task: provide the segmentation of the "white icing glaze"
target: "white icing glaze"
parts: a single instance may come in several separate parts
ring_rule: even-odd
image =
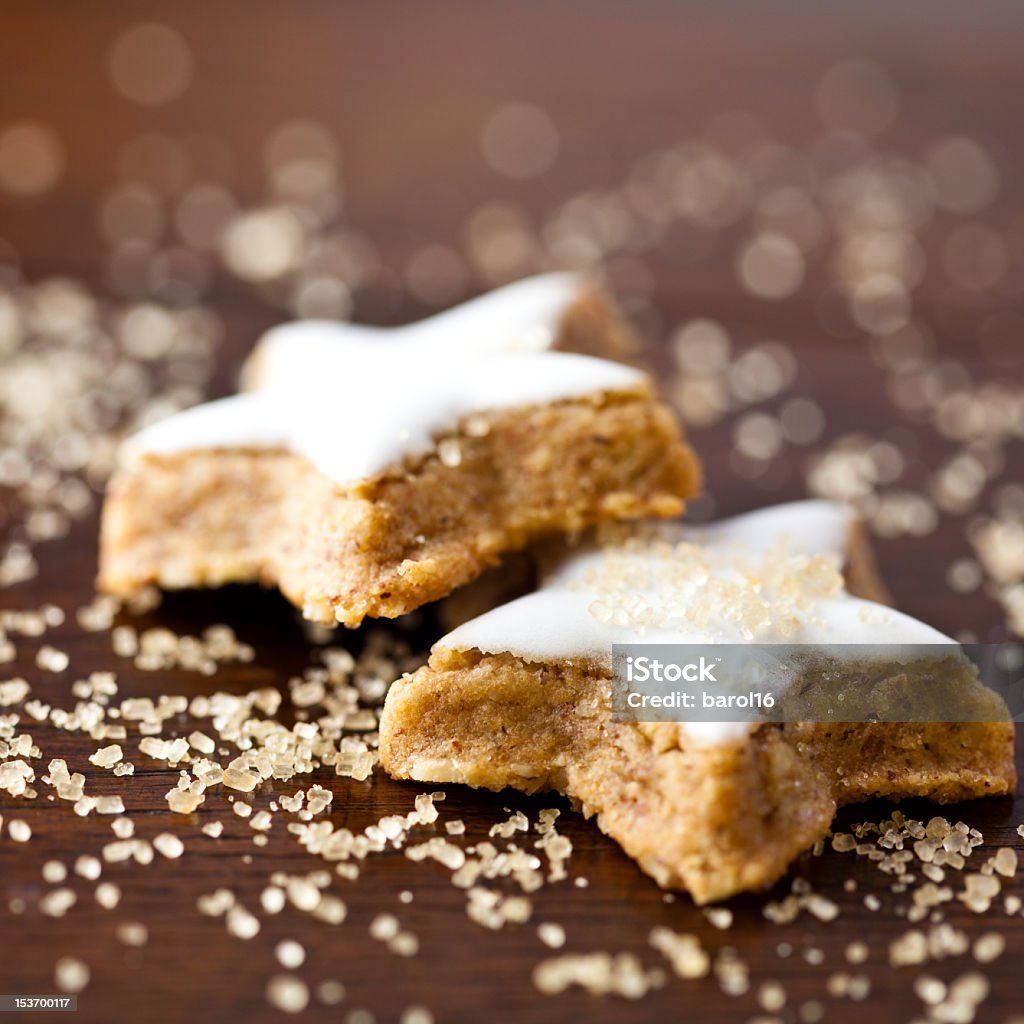
[[[286,448],[306,456],[321,472],[342,483],[368,478],[406,457],[431,451],[436,437],[475,412],[513,408],[596,393],[632,389],[645,379],[642,373],[611,361],[550,350],[560,317],[580,291],[581,282],[572,275],[551,274],[522,281],[419,323],[389,330],[317,321],[291,323],[271,330],[260,344],[252,376],[258,390],[188,409],[141,431],[125,444],[127,458],[213,448]]]
[[[391,329],[315,319],[291,322],[270,329],[259,342],[250,360],[255,385],[267,388],[304,390],[308,385],[310,367],[317,367],[337,382],[343,382],[351,373],[353,360],[383,354],[390,362],[423,356],[434,360],[478,358],[501,353],[541,353],[553,347],[560,318],[585,287],[582,277],[567,273],[553,273],[520,280],[423,320]]]
[[[783,633],[775,625],[751,638],[735,621],[715,616],[702,626],[684,623],[669,629],[648,627],[640,634],[634,626],[600,622],[590,610],[598,594],[584,582],[602,563],[608,552],[590,549],[568,554],[547,573],[541,588],[461,625],[435,645],[435,650],[478,650],[490,654],[508,653],[531,662],[552,662],[589,656],[610,662],[613,643],[689,644],[771,642],[822,645],[858,645],[858,653],[869,658],[876,645],[899,645],[909,652],[917,645],[956,644],[953,639],[908,615],[840,591],[816,601],[797,615],[796,627]],[[736,559],[758,560],[782,542],[794,553],[830,556],[840,565],[855,516],[845,506],[823,501],[805,501],[776,506],[707,526],[688,527],[678,523],[666,524],[657,531],[660,537],[698,545],[711,570],[708,579],[727,580],[736,575]],[[746,723],[700,723],[686,723],[687,732],[704,742],[722,742],[744,736],[749,727]],[[693,599],[700,601],[705,583],[694,583]],[[651,553],[650,560],[654,564],[661,556]]]

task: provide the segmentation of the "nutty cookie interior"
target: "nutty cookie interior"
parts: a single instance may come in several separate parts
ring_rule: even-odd
[[[356,626],[366,616],[395,617],[448,594],[498,563],[501,556],[544,536],[576,533],[602,521],[676,515],[700,486],[699,465],[669,408],[658,400],[647,377],[626,365],[635,340],[612,302],[569,275],[546,275],[509,286],[426,321],[390,330],[309,321],[271,330],[245,364],[243,394],[182,412],[132,438],[107,493],[101,535],[99,587],[123,595],[153,583],[170,588],[257,581],[276,586],[313,621]]]
[[[699,903],[768,885],[784,873],[791,860],[827,833],[838,806],[875,797],[926,797],[941,803],[1010,792],[1014,784],[1013,727],[1008,721],[947,723],[756,724],[747,735],[711,743],[698,741],[683,723],[616,722],[612,713],[610,666],[606,658],[574,657],[534,660],[515,653],[458,648],[459,631],[436,647],[427,666],[393,684],[381,724],[381,763],[392,776],[436,783],[457,782],[490,789],[556,790],[566,795],[663,887],[687,889]],[[845,580],[848,592],[867,598],[885,598],[862,533],[851,527],[847,539]],[[982,704],[991,697],[966,667],[948,685],[974,691]],[[855,679],[859,668],[854,661],[848,669]]]

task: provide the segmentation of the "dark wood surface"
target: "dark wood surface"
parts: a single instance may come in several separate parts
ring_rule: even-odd
[[[813,99],[820,77],[839,60],[863,54],[885,69],[899,94],[900,112],[874,144],[883,152],[913,160],[944,135],[970,134],[991,153],[1002,178],[997,203],[976,218],[1004,233],[1010,255],[1001,285],[983,292],[953,288],[941,273],[942,224],[919,234],[928,265],[914,308],[936,337],[936,352],[976,375],[1021,388],[1020,338],[996,349],[981,343],[987,318],[1024,316],[1020,107],[1024,18],[1014,3],[811,4],[550,3],[546,4],[121,3],[44,5],[8,0],[0,8],[0,127],[25,117],[51,125],[67,151],[67,167],[55,188],[34,199],[0,196],[0,255],[15,252],[25,281],[67,274],[108,295],[107,244],[96,231],[97,204],[116,178],[119,151],[142,131],[215,140],[230,187],[244,204],[260,198],[259,146],[270,130],[291,117],[313,118],[340,138],[345,196],[343,221],[377,246],[380,267],[355,296],[356,319],[392,324],[430,311],[403,288],[402,271],[419,247],[436,242],[462,251],[467,221],[484,202],[509,201],[540,223],[571,195],[619,185],[642,156],[708,131],[723,114],[743,109],[759,118],[769,138],[806,153],[821,130]],[[337,977],[348,991],[339,1007],[309,1006],[307,1018],[340,1020],[357,1008],[392,1022],[410,1005],[428,1006],[437,1021],[688,1020],[745,1021],[758,1016],[757,987],[777,979],[789,993],[781,1018],[836,1020],[909,1021],[925,1013],[912,983],[922,971],[948,980],[978,968],[992,986],[975,1019],[999,1023],[1024,1010],[1024,917],[946,904],[944,918],[972,938],[993,930],[1007,937],[1004,956],[980,967],[969,954],[907,969],[888,966],[888,942],[907,929],[906,900],[889,892],[886,876],[849,854],[802,858],[793,869],[841,907],[836,921],[770,925],[761,908],[789,887],[732,901],[733,927],[720,932],[683,896],[671,904],[617,847],[559,800],[447,788],[440,819],[463,818],[470,843],[513,810],[561,806],[560,826],[576,847],[569,873],[590,885],[552,884],[535,894],[532,922],[489,932],[466,918],[464,895],[433,862],[413,863],[396,851],[368,858],[359,879],[330,885],[349,907],[347,921],[333,928],[288,908],[276,917],[258,912],[259,893],[275,870],[303,874],[320,867],[277,822],[262,850],[219,792],[210,796],[196,820],[170,816],[163,798],[176,773],[135,755],[136,736],[125,743],[137,774],[123,781],[88,765],[94,741],[33,723],[26,727],[43,751],[36,776],[54,756],[87,775],[89,793],[120,792],[141,837],[172,830],[187,843],[183,859],[103,869],[124,891],[116,910],[101,910],[90,896],[95,884],[72,876],[79,903],[58,920],[40,913],[43,861],[96,853],[112,837],[106,817],[78,818],[61,802],[0,797],[0,815],[27,820],[34,836],[24,847],[0,835],[0,994],[52,992],[56,958],[72,954],[90,964],[92,980],[80,997],[80,1021],[280,1020],[264,996],[278,940],[297,938],[308,952],[299,974],[311,984]],[[756,480],[734,473],[732,417],[692,433],[707,466],[709,495],[696,512],[725,514],[803,494],[811,452],[848,432],[893,440],[908,452],[907,486],[918,487],[955,446],[893,405],[862,331],[822,325],[829,271],[813,256],[804,287],[783,302],[762,302],[740,287],[732,268],[740,227],[718,230],[698,261],[673,242],[612,259],[611,273],[665,368],[668,350],[656,344],[688,317],[712,317],[742,346],[770,336],[795,352],[799,373],[788,394],[813,397],[827,413],[825,436],[815,449],[790,449]],[[39,576],[0,591],[0,609],[27,609],[52,601],[69,611],[68,621],[38,641],[17,640],[18,658],[0,674],[30,679],[35,697],[70,708],[69,682],[95,669],[117,670],[122,697],[281,686],[317,658],[288,605],[276,595],[243,588],[171,596],[143,621],[191,634],[223,621],[256,648],[252,665],[224,667],[213,680],[186,671],[140,672],[111,652],[109,633],[83,633],[72,615],[92,594],[98,524],[95,513],[76,521],[67,537],[38,545]],[[727,997],[714,979],[676,980],[640,1000],[537,993],[530,971],[551,952],[536,937],[542,920],[565,925],[567,953],[633,951],[650,967],[660,964],[646,937],[656,924],[698,934],[712,952],[731,946],[750,967],[750,992]],[[1005,636],[1003,611],[983,593],[956,595],[945,583],[949,563],[970,554],[963,517],[944,516],[931,534],[878,540],[880,563],[900,607],[946,630],[998,641]],[[143,19],[163,22],[182,32],[195,59],[192,85],[180,98],[154,108],[132,104],[113,90],[105,68],[111,44],[127,26]],[[547,173],[522,183],[497,176],[481,155],[480,129],[495,106],[521,99],[545,109],[560,131],[559,155]],[[225,392],[257,331],[288,314],[265,292],[218,269],[201,301],[222,316],[227,333],[210,390]],[[335,791],[331,820],[359,830],[387,813],[406,813],[421,788],[387,781],[347,782],[320,770],[312,779]],[[943,810],[984,832],[985,851],[1010,844],[1023,852],[1024,795]],[[262,932],[246,943],[195,910],[198,896],[224,886],[261,916]],[[393,912],[421,941],[418,956],[400,959],[368,936],[369,923],[380,912]],[[872,989],[865,1003],[827,994],[827,978],[839,971],[868,974]],[[35,668],[35,652],[44,641],[70,653],[71,669],[55,676]],[[1006,464],[985,494],[1022,478],[1020,439],[1000,448]],[[150,931],[147,945],[129,949],[114,934],[123,921],[142,921]],[[18,535],[17,510],[0,489],[0,539]],[[842,950],[856,939],[871,947],[864,967],[846,964]],[[844,811],[840,823],[881,819],[885,805]],[[197,825],[214,817],[226,821],[220,841],[201,836]],[[301,781],[255,794],[257,809]],[[411,634],[422,645],[433,629],[429,614]],[[463,293],[481,291],[488,282],[470,272]],[[927,820],[935,808],[911,804],[906,813]],[[863,907],[868,891],[883,901],[877,913]],[[822,949],[824,962],[808,963],[806,949]],[[1003,890],[1024,895],[1019,877]]]

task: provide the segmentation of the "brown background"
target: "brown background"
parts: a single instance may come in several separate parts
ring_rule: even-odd
[[[1020,113],[1024,16],[1014,2],[885,4],[465,3],[38,4],[6,0],[0,12],[0,121],[32,117],[52,125],[68,148],[68,167],[58,187],[41,199],[0,204],[0,236],[15,248],[26,279],[67,273],[104,288],[95,203],[114,177],[114,152],[141,130],[216,136],[232,156],[231,183],[240,196],[257,195],[256,153],[269,130],[291,116],[311,117],[335,128],[342,146],[347,218],[379,246],[385,273],[357,298],[356,318],[390,324],[426,312],[402,293],[394,270],[425,242],[460,244],[461,226],[482,201],[510,197],[541,217],[573,192],[620,182],[636,157],[700,130],[715,116],[738,108],[757,114],[778,140],[801,147],[819,130],[811,96],[824,70],[852,54],[868,55],[887,70],[900,90],[901,111],[883,139],[888,150],[915,155],[940,135],[967,131],[986,146],[1004,172],[997,217],[1008,230],[1023,230]],[[266,920],[259,938],[245,944],[194,911],[196,896],[226,884],[251,907],[271,870],[309,871],[316,866],[277,825],[267,850],[252,849],[247,825],[231,816],[217,844],[166,816],[167,776],[140,767],[130,788],[99,772],[89,791],[124,790],[142,836],[172,828],[190,848],[181,862],[105,870],[125,891],[118,911],[101,911],[76,879],[82,903],[57,922],[37,913],[41,861],[95,850],[108,837],[103,820],[73,818],[68,807],[0,799],[0,812],[30,821],[36,836],[26,848],[0,838],[0,992],[51,992],[54,958],[74,953],[92,965],[93,981],[80,998],[82,1020],[282,1019],[263,999],[275,941],[294,936],[309,950],[303,978],[340,977],[349,993],[338,1009],[310,1008],[307,1016],[339,1019],[358,1006],[391,1021],[409,1004],[427,1004],[439,1020],[746,1020],[759,1013],[752,995],[726,998],[712,981],[671,984],[636,1004],[572,994],[541,998],[529,984],[531,967],[546,954],[531,925],[491,934],[466,920],[462,898],[435,864],[411,864],[398,853],[371,859],[358,882],[334,885],[349,907],[349,920],[337,930],[288,912]],[[907,925],[888,905],[873,915],[862,909],[863,891],[886,892],[877,871],[848,857],[805,858],[796,868],[843,908],[839,921],[775,927],[761,919],[761,898],[736,899],[734,930],[715,932],[684,897],[672,906],[613,844],[566,810],[562,820],[576,847],[571,873],[589,878],[589,889],[553,885],[538,893],[533,921],[560,920],[570,933],[566,951],[633,950],[655,963],[644,941],[655,923],[698,932],[712,949],[732,944],[750,964],[753,983],[778,978],[789,991],[786,1019],[808,998],[824,1003],[828,1020],[909,1020],[922,1011],[910,985],[917,971],[886,967],[886,944]],[[781,303],[761,303],[738,288],[726,245],[697,263],[680,264],[669,250],[644,257],[657,285],[645,327],[651,339],[690,315],[714,316],[741,336],[778,336],[798,352],[800,392],[813,395],[828,412],[828,437],[855,429],[881,435],[900,422],[858,337],[824,332],[812,286]],[[220,673],[217,685],[234,690],[281,683],[308,663],[308,649],[285,604],[272,594],[236,591],[172,597],[150,620],[188,633],[224,620],[257,648],[256,664]],[[987,639],[1001,638],[1001,611],[985,597],[957,598],[944,585],[945,567],[965,550],[962,525],[948,519],[928,538],[880,543],[881,562],[901,607],[947,630],[970,629]],[[106,53],[123,27],[150,18],[181,30],[196,60],[192,88],[168,105],[149,110],[117,97],[105,72]],[[559,128],[561,149],[549,173],[523,184],[498,178],[480,155],[480,126],[494,107],[515,98],[543,106]],[[995,362],[976,349],[976,328],[996,300],[960,294],[929,275],[915,299],[943,346],[983,374],[1021,379],[1017,352],[1003,351]],[[72,609],[88,599],[95,566],[95,519],[40,552],[40,578],[0,593],[0,607],[31,607],[50,600]],[[724,424],[697,434],[717,512],[728,513],[804,492],[799,463],[783,468],[769,489],[729,473],[730,428]],[[73,673],[118,668],[123,694],[201,693],[204,679],[189,673],[142,674],[109,653],[109,638],[66,626],[49,639],[72,654]],[[1024,919],[976,920],[956,904],[946,918],[974,935],[996,927],[1008,937],[1008,952],[986,970],[994,990],[976,1019],[997,1022],[1024,1008],[1018,960],[1024,952]],[[224,274],[207,300],[224,316],[229,333],[214,389],[225,391],[255,332],[282,315]],[[334,782],[333,819],[356,829],[410,805],[414,790],[376,777],[371,785]],[[559,802],[452,789],[441,809],[481,838],[507,808],[535,810]],[[868,1006],[824,996],[824,977],[845,966],[841,949],[857,937],[872,944]],[[946,811],[983,830],[987,843],[1024,845],[1013,830],[1024,818],[1024,797]],[[380,910],[394,911],[422,942],[418,958],[394,958],[366,936],[368,923]],[[33,730],[46,753],[83,770],[90,741]],[[32,644],[22,643],[13,673],[32,678],[38,693],[59,702],[66,680],[39,681]],[[117,921],[145,921],[150,944],[130,951],[113,938]],[[1014,264],[997,306],[1022,315],[1020,268]],[[928,966],[929,972],[948,979],[972,966],[968,959]],[[825,949],[825,964],[812,967],[799,954],[806,945]],[[881,817],[883,807],[845,813],[844,822]],[[1003,479],[1021,478],[1020,443]],[[20,917],[3,909],[17,895],[30,905]],[[862,892],[845,895],[841,882],[852,875]],[[786,960],[774,951],[783,939],[797,950]],[[403,888],[416,893],[408,908],[396,900]],[[214,796],[203,810],[228,807]]]

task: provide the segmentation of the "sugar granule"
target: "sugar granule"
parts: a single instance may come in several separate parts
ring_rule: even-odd
[[[91,973],[87,965],[78,958],[67,956],[59,959],[55,965],[54,974],[54,981],[57,989],[63,992],[73,994],[83,991],[89,983]]]
[[[300,968],[306,959],[306,952],[301,944],[293,940],[282,940],[275,948],[275,955],[281,966],[289,970]]]
[[[270,1004],[285,1013],[296,1014],[304,1011],[309,1002],[309,989],[305,982],[296,976],[289,974],[279,974],[270,978],[266,987],[266,998]]]

